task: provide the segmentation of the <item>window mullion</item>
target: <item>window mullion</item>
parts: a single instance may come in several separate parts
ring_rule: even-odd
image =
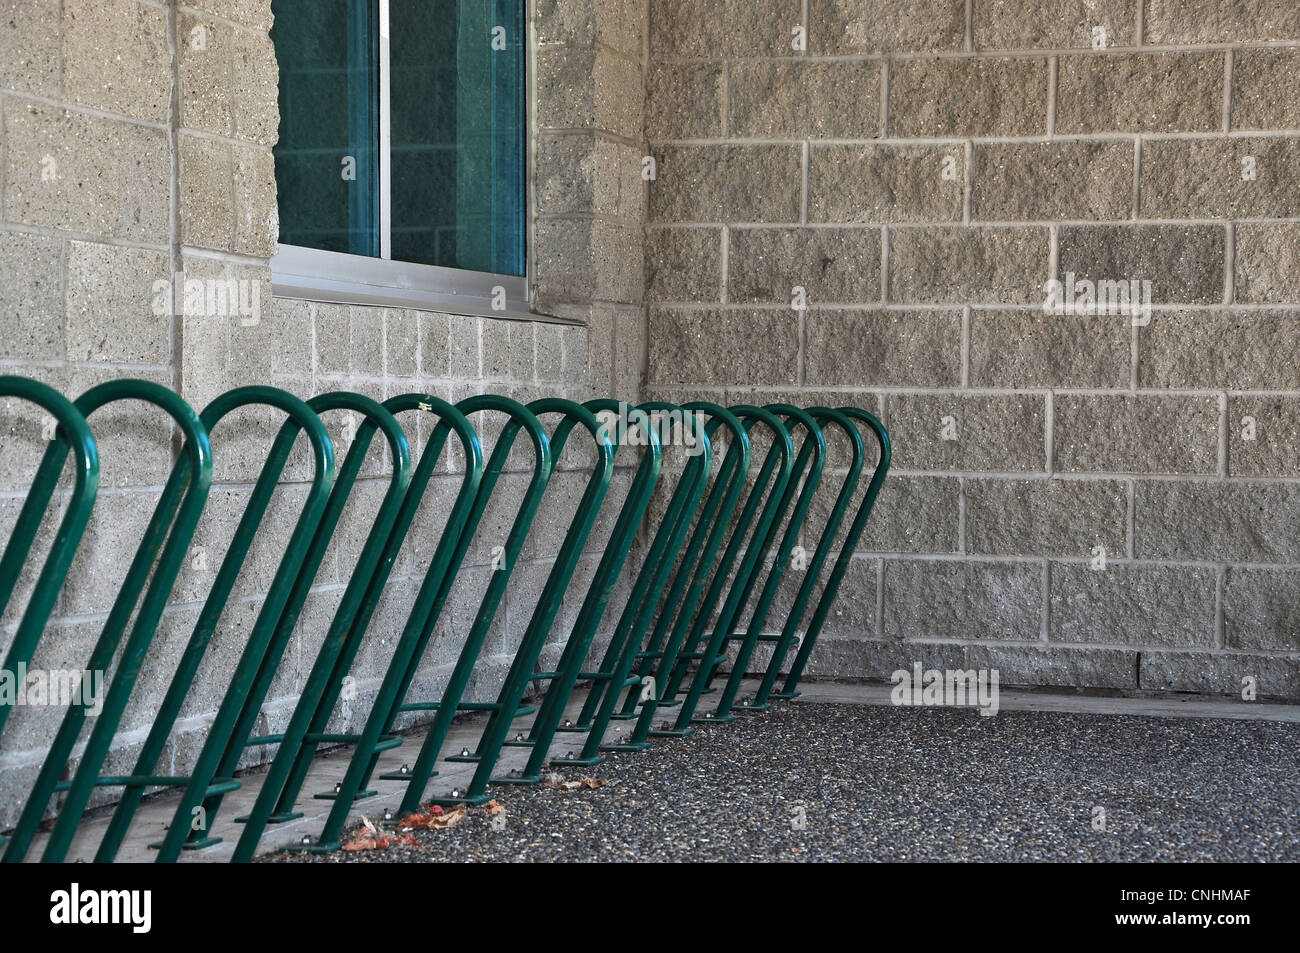
[[[379,196],[379,215],[380,259],[392,259],[391,224],[391,77],[389,0],[379,0],[379,171],[378,180]]]

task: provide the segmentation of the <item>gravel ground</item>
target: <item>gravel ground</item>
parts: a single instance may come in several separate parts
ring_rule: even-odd
[[[596,768],[560,770],[562,780],[593,777],[606,783],[598,789],[569,791],[547,786],[492,788],[505,809],[505,830],[494,830],[483,807],[449,829],[415,832],[418,845],[324,855],[273,852],[261,860],[272,862],[576,861],[1263,861],[1300,861],[1300,724],[1018,712],[982,717],[970,710],[785,703],[765,713],[751,713],[730,724],[705,726],[689,739],[658,739],[651,751],[615,754]],[[1105,831],[1095,830],[1098,807],[1105,810]]]

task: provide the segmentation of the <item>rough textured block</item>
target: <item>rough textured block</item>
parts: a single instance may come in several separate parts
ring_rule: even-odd
[[[1236,301],[1240,303],[1300,303],[1300,225],[1292,224],[1264,225],[1243,225],[1236,226],[1235,267],[1235,285]]]
[[[975,144],[973,154],[971,214],[975,220],[1012,221],[1071,219],[1128,219],[1132,211],[1134,149],[1129,142],[1054,141],[1041,143]]]
[[[54,96],[58,93],[60,45],[60,0],[5,0],[0,6],[0,87],[37,95]]]
[[[956,638],[966,639],[1031,640],[1039,637],[1043,600],[1043,567],[1030,563],[966,563],[945,561],[887,560],[884,566],[883,634],[886,638],[917,639]]]
[[[1139,385],[1145,387],[1300,390],[1300,364],[1277,360],[1277,354],[1294,353],[1300,346],[1300,313],[1292,311],[1223,311],[1162,312],[1154,315],[1150,325],[1138,328],[1139,352]]]
[[[797,222],[800,216],[801,164],[800,146],[795,145],[730,145],[726,146],[684,146],[664,147],[657,152],[656,178],[650,183],[649,218],[656,222]]]
[[[888,135],[904,138],[991,136],[1032,136],[1046,133],[1048,68],[1046,59],[1026,58],[989,59],[902,60],[891,63],[888,97],[889,107]]]
[[[1226,235],[1224,227],[1212,225],[1135,225],[1131,226],[1062,226],[1058,238],[1058,278],[1064,282],[1066,274],[1073,273],[1076,281],[1150,281],[1152,302],[1215,304],[1223,302]]]
[[[1135,527],[1134,556],[1141,558],[1279,563],[1300,561],[1300,484],[1247,481],[1197,481],[1188,482],[1138,481],[1135,488]]]
[[[889,230],[888,300],[901,303],[1005,304],[1018,303],[1042,303],[1042,286],[1048,276],[1050,235],[1046,227],[961,227],[931,228],[912,227]]]
[[[965,0],[922,0],[904,5],[882,0],[808,0],[809,51],[821,54],[854,54],[868,52],[957,51],[963,49],[965,34]]]
[[[966,539],[968,552],[992,555],[1034,555],[1094,558],[1094,547],[1101,547],[1112,557],[1125,553],[1127,494],[1125,484],[1119,481],[1035,480],[986,480],[968,480],[966,484]]]
[[[1300,694],[1300,663],[1294,659],[1221,652],[1143,652],[1141,656],[1139,688],[1145,691],[1185,692],[1229,695],[1241,699],[1245,677],[1253,679],[1258,700],[1293,698]]]
[[[1184,44],[1279,40],[1300,40],[1300,9],[1288,0],[1147,0],[1144,18],[1145,42],[1156,44]]]
[[[61,245],[59,240],[36,235],[2,232],[0,236],[0,357],[11,360],[18,359],[39,360],[62,359],[66,356],[61,283],[62,278]]]
[[[1139,653],[1117,649],[1109,649],[996,645],[972,645],[968,647],[966,668],[999,670],[1000,686],[1017,686],[1125,690],[1137,689],[1137,669]]]
[[[729,231],[728,271],[728,300],[735,303],[792,303],[795,287],[803,287],[807,304],[877,302],[880,298],[880,233],[875,229],[734,228]]]
[[[653,57],[715,58],[725,57],[793,56],[791,28],[801,23],[801,0],[774,0],[757,4],[751,0],[657,0],[649,6],[649,49]]]
[[[233,182],[235,222],[233,249],[237,253],[268,259],[276,253],[279,221],[273,155],[270,149],[257,146],[237,147],[233,151]]]
[[[1224,645],[1234,648],[1256,651],[1300,652],[1300,573],[1295,570],[1252,569],[1229,567],[1226,573],[1224,596]]]
[[[1114,55],[1100,56],[1085,54],[1062,56],[1059,63],[1056,132],[1060,134],[1111,132],[1211,132],[1221,128],[1225,58],[1218,52]]]
[[[1300,399],[1290,396],[1276,395],[1272,396],[1229,396],[1227,411],[1227,462],[1229,474],[1233,476],[1300,476]]]
[[[787,61],[743,61],[730,64],[727,83],[728,131],[731,136],[746,138],[872,138],[880,135],[880,65],[874,61],[834,61],[826,62],[791,60]]]
[[[1216,573],[1213,569],[1118,563],[1108,561],[1101,571],[1088,564],[1051,563],[1049,567],[1049,639],[1053,641],[1133,645],[1212,646],[1214,638],[1216,610]]]
[[[109,361],[144,364],[164,364],[170,359],[170,301],[165,291],[161,297],[167,306],[161,315],[154,313],[154,281],[168,281],[168,257],[165,252],[73,241],[68,243],[66,320],[69,359],[76,361]]]
[[[615,321],[614,363],[614,378],[611,396],[621,400],[634,401],[638,398],[644,372],[646,345],[646,319],[643,309],[617,309]]]
[[[64,0],[62,26],[62,92],[69,100],[134,118],[162,122],[167,118],[171,76],[166,17],[162,10],[130,0]]]
[[[956,478],[919,476],[890,475],[883,484],[866,528],[857,545],[857,551],[867,553],[951,554],[958,551],[960,485]],[[825,520],[834,501],[831,493],[821,493],[815,499],[808,520],[806,536],[809,548],[813,550],[825,526]],[[855,516],[862,496],[860,492],[855,495],[841,525],[841,537]],[[842,539],[835,544],[831,559],[837,558]],[[870,476],[868,470],[862,477],[862,492]],[[835,483],[837,495],[839,483]]]
[[[646,297],[653,302],[719,301],[722,291],[721,258],[722,228],[654,228],[646,230]]]
[[[596,214],[640,220],[644,210],[645,184],[640,176],[642,150],[600,138],[594,134],[540,134],[537,141],[537,169],[536,198],[539,215]]]
[[[889,397],[889,427],[893,445],[893,466],[903,470],[968,471],[980,470],[1009,471],[1043,470],[1045,461],[1044,438],[1044,398],[1038,395],[966,395],[896,394]]]
[[[808,221],[816,222],[875,223],[960,221],[962,214],[965,168],[964,150],[958,145],[938,146],[848,145],[814,145],[810,148],[808,178]]]
[[[1178,473],[1212,473],[1216,471],[1220,411],[1218,396],[1076,395],[1057,395],[1054,405],[1054,466],[1061,472]]]
[[[619,222],[562,218],[539,221],[536,226],[535,243],[538,277],[535,285],[539,309],[544,313],[553,313],[551,302],[587,302],[598,300],[635,303],[640,301],[644,286],[641,229]]]
[[[537,84],[537,122],[540,128],[595,129],[629,138],[640,138],[643,120],[644,83],[639,64],[629,56],[604,49],[581,50],[568,47],[544,48],[536,54]]]
[[[722,131],[723,69],[720,63],[674,64],[652,66],[646,81],[646,136],[651,142],[685,138],[710,138],[720,136]]]
[[[235,28],[217,18],[180,11],[177,15],[179,98],[180,121],[182,128],[208,131],[228,137],[233,132],[232,68],[235,40]]]
[[[618,50],[636,54],[640,54],[645,31],[645,7],[634,0],[614,0],[608,3],[596,0],[537,0],[534,21],[539,41],[545,43],[559,42],[577,46],[590,46],[598,42]]]
[[[181,242],[190,246],[229,250],[233,240],[234,214],[231,191],[234,172],[234,155],[231,145],[199,137],[181,135],[180,151]]]
[[[1234,52],[1231,124],[1233,129],[1264,130],[1300,128],[1300,104],[1291,93],[1300,77],[1300,49],[1244,49]]]
[[[809,311],[806,321],[806,374],[809,385],[889,386],[908,387],[953,387],[961,385],[961,314],[954,311],[941,312]]]
[[[1126,387],[1130,379],[1131,332],[1127,316],[1047,315],[1036,309],[1009,311],[972,311],[970,321],[970,382],[972,386],[1015,388],[1042,387]]]
[[[1106,47],[1136,45],[1136,9],[1141,0],[1062,0],[1049,4],[1025,4],[1015,0],[981,0],[973,6],[973,31],[975,50],[1058,48],[1096,48],[1099,42]]]
[[[6,220],[164,244],[169,237],[170,163],[166,134],[162,131],[68,111],[38,103],[9,101],[4,109],[5,153],[4,206]]]
[[[681,311],[657,308],[651,311],[649,322],[650,362],[649,380],[655,384],[692,383],[706,385],[749,384],[760,381],[777,385],[795,383],[798,354],[798,322],[793,311]]]
[[[1216,140],[1150,140],[1143,144],[1141,164],[1141,216],[1145,218],[1209,218],[1300,217],[1300,192],[1294,185],[1300,174],[1300,140],[1274,138],[1262,139],[1235,138]]]

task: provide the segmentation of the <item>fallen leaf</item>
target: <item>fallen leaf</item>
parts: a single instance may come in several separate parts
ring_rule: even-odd
[[[603,786],[606,782],[593,778],[585,778],[583,779],[563,782],[557,786],[563,790],[596,789]]]

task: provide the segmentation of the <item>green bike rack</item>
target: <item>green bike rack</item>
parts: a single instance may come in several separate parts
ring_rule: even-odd
[[[771,529],[793,469],[793,445],[787,429],[776,415],[759,407],[742,405],[730,409],[749,432],[761,422],[772,434],[772,443],[729,540],[723,559],[714,576],[713,596],[718,595],[743,547],[744,554],[712,631],[707,639],[702,638],[701,625],[690,635],[672,670],[660,665],[658,675],[667,681],[659,705],[664,706],[674,702],[689,672],[689,662],[696,662],[695,673],[683,699],[671,732],[678,735],[688,733],[694,714],[708,686],[714,666],[726,658],[722,654],[725,639],[731,632],[749,596],[771,541]],[[716,600],[708,600],[699,613],[700,620],[706,625]],[[663,730],[651,734],[664,735]]]
[[[839,555],[806,631],[781,691],[772,693],[768,684],[771,697],[790,699],[798,696],[797,686],[851,561],[858,541],[864,531],[891,462],[891,443],[886,429],[874,415],[857,408],[843,407],[838,412],[846,417],[866,424],[877,440],[879,451],[878,459],[866,493],[842,546]],[[769,667],[774,683],[777,673],[773,670],[781,664],[781,659],[774,654]],[[763,683],[769,683],[766,674]]]
[[[468,461],[460,490],[393,656],[391,667],[404,673],[424,650],[450,589],[456,565],[451,562],[464,530],[481,480],[483,463],[480,441],[465,415],[446,402],[429,394],[407,394],[385,401],[384,408],[393,415],[415,410],[436,415],[440,421],[434,428],[400,502],[400,510],[386,538],[372,575],[365,580],[366,589],[361,605],[345,631],[339,614],[319,654],[250,814],[241,820],[245,825],[232,859],[238,863],[251,860],[265,826],[302,816],[293,810],[319,744],[353,742],[357,747],[347,775],[332,797],[347,805],[363,796],[360,771],[373,753],[400,745],[400,738],[386,734],[385,719],[395,703],[397,679],[386,679],[361,733],[350,735],[330,735],[325,733],[349,671],[402,544],[415,517],[450,431],[455,431]],[[373,528],[353,579],[360,579],[378,532]],[[320,839],[327,846],[335,837]]]
[[[531,784],[539,780],[565,709],[579,678],[589,679],[595,686],[610,678],[610,673],[592,672],[583,673],[581,669],[656,487],[662,464],[662,451],[658,428],[647,417],[638,424],[645,430],[646,450],[568,638],[555,671],[537,673],[532,679],[549,683],[543,702],[527,736],[504,744],[531,748],[529,759],[523,771],[493,781],[504,784]],[[596,412],[618,413],[621,408],[614,400],[592,400],[584,405]],[[645,404],[637,410],[646,413]],[[614,444],[615,455],[621,444]]]
[[[57,421],[54,439],[47,447],[0,561],[0,613],[7,609],[59,480],[68,452],[74,453],[74,484],[69,504],[36,581],[4,661],[4,669],[12,672],[32,659],[92,511],[98,487],[100,473],[97,446],[83,414],[71,402],[43,383],[21,377],[0,376],[0,397],[16,397],[39,406]],[[0,734],[12,708],[0,705]]]
[[[403,744],[395,728],[402,713],[433,713],[414,764],[377,778],[406,784],[400,811],[419,809],[457,715],[486,712],[475,748],[444,759],[476,764],[471,782],[434,803],[482,803],[488,784],[535,784],[546,764],[596,764],[610,751],[643,751],[651,737],[684,736],[701,720],[716,723],[767,708],[771,698],[793,698],[891,464],[888,434],[873,414],[853,408],[646,403],[635,409],[611,400],[540,399],[525,405],[498,395],[475,396],[454,405],[426,393],[405,394],[382,403],[346,391],[324,394],[305,402],[273,387],[244,387],[222,394],[200,414],[156,383],[127,380],[98,385],[73,403],[33,380],[0,376],[0,394],[33,401],[58,423],[0,561],[0,611],[11,600],[69,453],[75,453],[75,486],[5,660],[7,669],[32,660],[93,508],[100,469],[89,419],[102,405],[123,400],[145,401],[166,412],[181,430],[181,449],[91,654],[89,669],[116,667],[103,698],[72,705],[62,720],[2,857],[7,862],[24,860],[54,795],[64,794],[41,860],[63,861],[91,796],[97,787],[123,788],[95,860],[114,860],[148,787],[181,789],[157,861],[219,842],[209,834],[249,747],[278,746],[233,852],[235,862],[251,861],[268,826],[302,817],[296,806],[321,745],[354,745],[337,790],[313,795],[334,801],[321,834],[300,849],[334,851],[355,802],[366,796],[381,753]],[[214,463],[209,434],[231,411],[251,405],[270,406],[285,415],[130,775],[101,775],[208,497]],[[299,435],[311,445],[314,468],[304,503],[190,774],[170,777],[155,773]],[[590,435],[597,457],[493,702],[464,701],[525,540],[534,527],[557,460],[579,427]],[[328,730],[378,606],[453,432],[465,458],[458,491],[360,732]],[[379,432],[393,461],[385,491],[284,730],[253,734],[298,619]],[[533,446],[531,473],[441,698],[422,702],[406,698],[521,430]],[[853,454],[785,619],[768,624],[817,491],[829,492],[824,429],[842,430]],[[630,556],[662,477],[661,423],[679,418],[696,451],[681,469],[640,565],[629,572]],[[611,525],[553,671],[536,670],[599,515],[610,508]],[[609,494],[618,452],[624,443],[640,443],[644,450],[615,516]],[[338,469],[321,414],[358,413],[362,421]],[[427,414],[437,421],[415,465],[398,415]],[[843,527],[866,468],[863,428],[873,431],[880,453],[851,525]],[[754,697],[737,701],[758,644],[773,646]],[[488,461],[470,417],[477,413],[505,418]],[[606,416],[628,412],[645,440],[611,439]],[[526,767],[499,776],[497,766],[505,747],[529,748]],[[582,735],[581,751],[553,758],[553,740],[564,732]],[[102,703],[70,780],[66,778],[90,708]],[[612,631],[598,663],[586,668],[588,655],[608,615]],[[574,724],[563,719],[580,682],[590,686]],[[805,629],[800,629],[837,542],[839,550]],[[614,720],[636,721],[630,733],[609,744],[605,737]],[[613,621],[610,604],[625,572],[631,589]],[[759,464],[751,442],[760,426],[771,442]],[[674,724],[655,729],[658,713],[675,708]],[[536,705],[525,704],[529,685],[545,690]],[[517,718],[530,715],[527,730],[509,738]],[[698,714],[707,694],[719,695],[713,710]],[[0,732],[10,712],[0,707]],[[558,417],[551,433],[541,422]]]
[[[220,750],[205,742],[191,776],[164,777],[153,774],[232,591],[299,431],[305,431],[312,447],[315,468],[307,499],[245,647],[238,673],[212,725],[208,740],[225,738],[238,711],[232,702],[251,683],[250,659],[259,661],[288,602],[291,588],[326,501],[334,476],[333,449],[322,423],[304,402],[281,390],[261,385],[231,390],[213,400],[198,417],[208,434],[230,412],[248,405],[263,404],[282,410],[290,418],[275,440],[242,517],[131,774],[123,777],[97,777],[100,765],[83,758],[73,785],[86,791],[95,786],[122,786],[124,790],[96,853],[96,862],[113,861],[148,786],[182,787],[186,823],[172,825],[161,847],[159,860],[172,860],[191,832],[194,810],[208,794],[237,789],[241,783],[232,777],[214,777],[215,760]],[[42,860],[62,861],[85,804],[66,799]],[[115,679],[108,692],[131,692],[125,680]],[[115,730],[101,714],[95,730]],[[195,778],[209,779],[196,791]]]
[[[641,676],[632,674],[632,669],[675,560],[704,492],[712,464],[712,447],[707,431],[692,414],[683,420],[690,420],[699,451],[685,466],[669,502],[664,519],[655,535],[606,651],[599,670],[593,677],[593,689],[584,703],[577,724],[560,729],[586,733],[580,754],[556,762],[562,764],[597,764],[605,759],[599,752],[616,746],[603,745],[604,736],[623,692],[641,683]],[[673,405],[653,403],[640,407],[646,413],[673,409]]]
[[[825,461],[826,447],[820,426],[811,415],[791,405],[775,404],[764,408],[786,419],[786,428],[803,427],[804,438],[789,479],[786,483],[763,545],[763,552],[768,551],[793,500],[794,506],[758,601],[752,612],[746,632],[724,638],[724,648],[727,641],[739,641],[739,646],[730,677],[726,681],[716,708],[709,716],[715,721],[728,721],[734,717],[731,713],[749,662],[790,561],[793,550],[799,539],[808,510],[820,481]],[[705,680],[706,690],[718,667],[714,664]]]
[[[174,466],[85,668],[90,671],[106,671],[112,664],[133,613],[136,617],[72,780],[63,781],[90,704],[71,705],[67,711],[26,802],[3,858],[6,863],[23,861],[55,792],[66,791],[54,830],[43,854],[44,860],[59,861],[64,857],[94,787],[127,783],[123,777],[101,778],[97,774],[108,754],[115,734],[207,499],[213,463],[206,427],[190,407],[174,393],[150,381],[120,380],[95,386],[74,403],[87,419],[103,405],[122,400],[145,401],[163,410],[178,424],[185,439],[183,456]],[[150,777],[147,784],[166,784],[176,779]],[[153,576],[142,604],[139,598],[152,572]]]

